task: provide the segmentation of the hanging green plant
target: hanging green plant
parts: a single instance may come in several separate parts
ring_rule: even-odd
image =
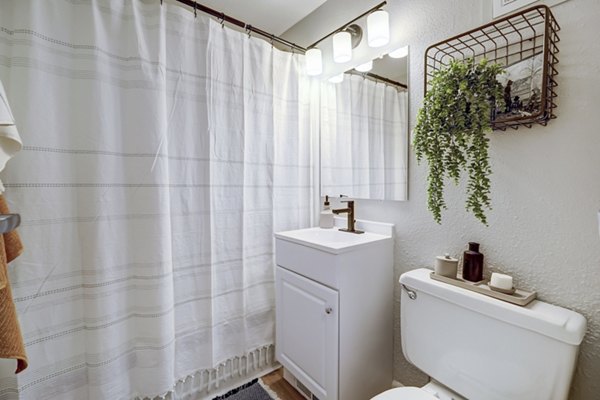
[[[488,154],[489,140],[486,135],[491,129],[491,112],[498,106],[503,107],[503,87],[495,77],[504,71],[500,65],[488,63],[485,59],[477,63],[472,59],[452,61],[446,69],[436,72],[431,81],[422,107],[418,112],[413,144],[418,162],[425,156],[429,164],[428,185],[428,207],[437,223],[441,223],[441,209],[447,209],[443,195],[445,178],[451,178],[457,185],[462,170],[468,170],[468,179],[466,208],[476,216],[482,223],[488,225],[484,209],[491,209],[490,190],[490,177],[491,171]]]

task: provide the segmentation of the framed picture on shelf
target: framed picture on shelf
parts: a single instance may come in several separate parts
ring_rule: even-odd
[[[543,73],[544,63],[543,52],[536,55],[522,60],[505,68],[505,73],[498,76],[498,80],[504,88],[504,96],[505,108],[497,108],[493,116],[494,122],[499,122],[516,117],[528,117],[543,113],[542,100],[544,75]]]

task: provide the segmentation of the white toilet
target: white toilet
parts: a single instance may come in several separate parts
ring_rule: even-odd
[[[389,390],[376,396],[371,400],[459,400],[463,399],[480,400],[563,400],[567,398],[580,344],[586,330],[586,319],[576,312],[535,300],[524,308],[430,279],[431,269],[418,269],[403,274],[399,280],[402,286],[401,303],[401,325],[402,349],[406,359],[431,377],[432,381],[422,388],[402,387]]]

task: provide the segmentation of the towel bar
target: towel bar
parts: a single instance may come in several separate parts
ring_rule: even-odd
[[[0,214],[0,234],[6,233],[12,231],[17,228],[20,224],[21,218],[19,214]]]

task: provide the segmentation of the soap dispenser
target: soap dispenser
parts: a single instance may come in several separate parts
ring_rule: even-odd
[[[469,246],[468,250],[464,252],[463,259],[463,269],[462,273],[463,279],[472,282],[478,282],[483,280],[483,267],[484,255],[479,252],[479,243],[473,242],[468,242]]]
[[[334,216],[330,208],[330,204],[328,196],[326,194],[323,210],[321,211],[320,218],[320,225],[319,223],[320,228],[326,229],[330,229],[334,227]]]

